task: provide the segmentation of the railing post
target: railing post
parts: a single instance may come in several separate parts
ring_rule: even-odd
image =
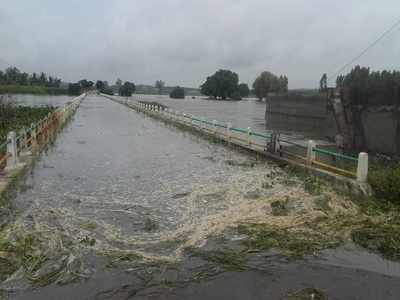
[[[248,127],[247,130],[247,136],[248,144],[251,145],[251,140],[252,132],[251,127]]]
[[[267,145],[267,150],[271,153],[276,153],[278,149],[277,148],[277,134],[274,132],[273,132],[270,137],[270,143],[271,144]]]
[[[312,150],[316,147],[316,143],[312,140],[309,140],[307,150],[307,161],[309,165],[312,165],[312,162],[315,161],[316,157],[315,151]]]
[[[18,153],[16,139],[16,132],[12,131],[8,133],[7,140],[7,153],[9,156],[7,159],[6,167],[5,169],[6,171],[11,170],[16,168],[18,164]]]
[[[27,135],[25,127],[24,129],[23,127],[20,131],[21,140],[20,141],[20,148],[21,152],[27,148]]]
[[[368,154],[364,152],[360,152],[362,153],[359,153],[357,171],[357,181],[363,183],[367,182],[368,174],[368,165],[369,163]]]
[[[227,124],[227,135],[229,141],[231,138],[231,132],[232,124],[233,123],[229,122]]]
[[[211,122],[213,123],[214,133],[215,135],[217,132],[217,122],[218,121],[214,120]]]
[[[32,152],[36,152],[36,151],[38,147],[37,138],[37,134],[35,125],[32,123],[30,128],[31,132],[31,150]]]

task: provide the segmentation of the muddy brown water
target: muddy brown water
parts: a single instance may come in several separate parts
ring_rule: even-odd
[[[277,176],[286,177],[285,172],[272,163],[261,161],[168,126],[101,97],[89,96],[80,107],[73,120],[61,134],[53,146],[40,157],[30,172],[20,184],[23,188],[12,200],[17,213],[14,221],[16,230],[38,232],[48,237],[50,249],[59,236],[70,245],[64,250],[83,261],[86,277],[62,284],[53,283],[42,287],[33,285],[19,273],[0,285],[10,299],[287,299],[289,293],[312,287],[322,291],[328,299],[400,299],[400,267],[398,263],[388,261],[352,245],[347,245],[338,249],[324,251],[318,256],[295,261],[287,261],[272,253],[258,253],[251,255],[247,269],[240,271],[229,271],[186,254],[185,247],[207,248],[209,235],[222,234],[232,221],[246,217],[246,205],[257,201],[256,197],[272,197],[296,189],[279,182],[267,190],[259,190],[264,174],[273,171]],[[141,259],[109,267],[107,257],[102,254],[110,251],[126,251],[139,255]],[[214,248],[234,247],[237,237],[233,237],[231,242],[214,244]],[[245,208],[235,212],[232,207]],[[253,218],[264,213],[254,212]],[[94,243],[81,243],[87,239]]]

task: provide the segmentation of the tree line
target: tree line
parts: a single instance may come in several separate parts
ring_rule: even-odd
[[[14,67],[8,67],[4,71],[0,70],[0,85],[14,85],[29,86],[27,85],[36,86],[42,86],[54,88],[60,88],[61,83],[61,79],[56,77],[50,76],[43,72],[30,74],[26,72],[21,72],[18,68]]]
[[[243,83],[239,83],[239,78],[238,74],[229,70],[220,70],[207,78],[205,82],[201,86],[201,93],[212,98],[226,100],[226,99],[239,100],[250,95],[251,92],[247,84]],[[253,93],[261,100],[267,97],[269,93],[287,93],[288,89],[288,79],[285,75],[277,76],[270,72],[265,71],[260,74],[253,83]]]
[[[358,65],[351,70],[347,75],[339,75],[336,80],[336,87],[343,90],[351,104],[364,106],[373,105],[400,105],[400,71],[389,71],[385,70],[381,71],[373,71],[368,67],[362,67]]]

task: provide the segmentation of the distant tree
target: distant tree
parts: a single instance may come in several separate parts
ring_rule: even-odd
[[[278,80],[279,84],[278,91],[276,92],[283,93],[287,93],[288,91],[288,78],[287,76],[283,76],[281,75]]]
[[[113,89],[108,86],[108,83],[100,92],[104,94],[110,95],[114,95],[114,93]]]
[[[60,88],[61,84],[61,79],[56,78],[54,81],[54,87],[56,88]]]
[[[250,94],[250,90],[247,84],[243,83],[242,83],[240,84],[239,85],[239,92],[241,97],[248,97]]]
[[[84,79],[82,80],[81,80],[78,82],[84,90],[88,90],[89,89],[93,86],[93,82],[91,81],[89,81],[85,79]]]
[[[68,86],[68,94],[71,95],[80,95],[81,93],[81,87],[80,83],[70,83]]]
[[[135,92],[136,88],[135,84],[127,81],[119,88],[119,95],[122,96],[129,97]]]
[[[117,88],[118,91],[122,86],[122,81],[119,77],[116,81],[115,85]]]
[[[33,73],[30,79],[30,84],[33,85],[37,85],[39,81],[38,80],[37,74],[35,73]]]
[[[171,91],[170,96],[170,98],[179,99],[184,99],[185,97],[185,92],[184,88],[177,86]]]
[[[343,88],[347,91],[348,99],[352,102],[349,104],[356,105],[366,106],[369,105],[400,105],[400,71],[389,71],[385,70],[381,71],[372,71],[366,67],[356,66],[346,76],[341,75],[337,77],[336,83],[338,88]]]
[[[104,89],[105,87],[105,83],[103,81],[99,80],[97,80],[95,85],[96,89],[100,91]]]
[[[237,74],[229,70],[220,70],[211,76],[207,77],[206,81],[201,87],[201,93],[208,96],[215,98],[215,99],[220,98],[224,100],[228,98],[232,99],[236,99],[240,98],[239,86],[238,85],[239,78]]]
[[[13,84],[17,83],[19,77],[20,71],[15,67],[10,67],[6,69],[5,72],[6,83],[9,84]]]
[[[165,82],[161,80],[157,80],[155,84],[155,87],[158,89],[159,93],[160,95],[165,85]]]
[[[326,91],[327,89],[327,75],[324,73],[321,78],[320,81],[320,91]]]
[[[18,84],[23,85],[28,85],[29,81],[29,74],[25,72],[24,72],[19,75]]]
[[[47,77],[45,73],[43,72],[41,72],[39,79],[40,84],[42,85],[46,85],[47,79]]]
[[[286,76],[282,76],[278,77],[271,72],[265,71],[260,74],[256,79],[253,84],[253,88],[255,93],[257,97],[261,100],[268,97],[268,93],[286,93],[288,90],[288,79]]]

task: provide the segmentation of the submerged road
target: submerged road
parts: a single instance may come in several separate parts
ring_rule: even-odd
[[[397,299],[400,294],[400,266],[394,263],[389,266],[378,257],[359,250],[327,252],[318,260],[285,263],[279,260],[257,271],[253,269],[245,272],[223,272],[207,264],[207,272],[214,272],[210,278],[182,286],[171,283],[184,281],[204,271],[204,266],[186,256],[185,249],[197,247],[208,247],[214,243],[218,249],[229,245],[224,240],[208,241],[208,237],[220,234],[235,224],[248,219],[257,220],[268,217],[270,205],[259,200],[283,197],[293,198],[294,216],[312,208],[312,197],[304,192],[297,182],[288,184],[289,175],[272,163],[257,161],[253,158],[199,138],[136,113],[124,106],[101,97],[92,95],[87,97],[77,112],[73,120],[56,141],[38,160],[24,180],[13,202],[17,213],[11,230],[14,236],[30,234],[40,239],[42,255],[47,258],[35,272],[40,274],[40,284],[31,283],[24,272],[18,272],[1,285],[1,289],[8,291],[12,299],[258,299],[280,299],[290,291],[310,287],[321,288],[334,299]],[[47,274],[57,273],[56,284]],[[241,236],[231,235],[231,241],[238,241]],[[255,260],[257,265],[264,259],[261,255]],[[184,269],[183,274],[177,271],[178,266]],[[270,186],[263,189],[267,180]],[[162,288],[154,291],[155,286]]]

